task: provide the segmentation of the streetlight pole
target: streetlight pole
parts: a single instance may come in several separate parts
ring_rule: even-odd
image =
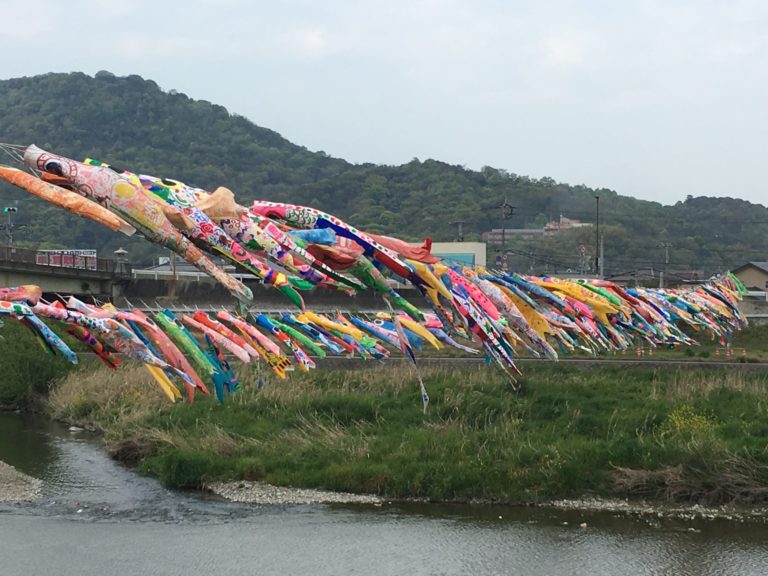
[[[599,204],[600,196],[596,195],[595,197],[596,203],[596,215],[595,238],[595,264],[594,268],[596,276],[599,275],[599,265],[600,261],[599,252],[599,226],[600,222],[599,217]]]

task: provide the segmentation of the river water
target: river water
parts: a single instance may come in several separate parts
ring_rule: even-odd
[[[12,414],[0,414],[0,459],[44,481],[43,496],[32,504],[0,504],[0,575],[102,576],[109,575],[211,575],[270,574],[332,576],[352,574],[465,575],[655,575],[696,576],[768,574],[768,526],[758,522],[660,520],[599,513],[484,506],[392,505],[375,506],[309,505],[275,506],[234,504],[198,494],[166,490],[153,480],[139,476],[110,460],[93,437],[41,419]]]

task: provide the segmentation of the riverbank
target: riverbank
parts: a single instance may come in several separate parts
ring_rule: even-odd
[[[42,485],[41,481],[19,471],[0,460],[0,502],[8,502],[31,501],[39,496]]]
[[[110,454],[171,486],[194,488],[221,481],[256,481],[268,484],[376,495],[384,498],[531,504],[593,496],[715,506],[729,502],[758,507],[768,500],[768,457],[763,450],[768,440],[768,381],[763,373],[729,369],[614,367],[528,366],[516,392],[494,371],[485,367],[454,369],[429,368],[421,371],[432,400],[426,415],[422,413],[416,377],[407,366],[292,374],[285,382],[266,377],[266,386],[257,390],[258,375],[251,366],[241,369],[242,390],[224,405],[202,398],[192,406],[167,404],[141,368],[127,366],[116,373],[101,369],[70,374],[51,394],[48,410],[53,417],[102,431]]]

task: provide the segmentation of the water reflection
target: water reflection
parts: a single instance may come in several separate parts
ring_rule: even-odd
[[[61,425],[33,415],[0,412],[0,459],[26,473],[41,478],[46,474],[50,465],[56,461],[56,450],[53,445],[56,440],[66,429]]]

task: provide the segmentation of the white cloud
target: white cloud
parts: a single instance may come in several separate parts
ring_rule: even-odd
[[[326,55],[331,51],[326,31],[319,27],[313,26],[307,26],[290,30],[284,34],[282,41],[283,45],[292,52],[300,56],[314,58]]]
[[[542,45],[543,56],[545,63],[551,66],[569,68],[583,65],[587,56],[587,48],[586,43],[583,39],[573,35],[558,35],[546,39]]]
[[[113,41],[113,47],[116,56],[134,61],[142,61],[153,58],[161,59],[185,57],[205,52],[211,46],[200,39],[191,37],[164,35],[155,35],[151,33],[125,31],[127,32],[117,32]]]
[[[42,0],[33,4],[11,0],[0,0],[0,16],[4,24],[2,34],[0,34],[0,46],[12,47],[11,43],[20,42],[24,45],[30,45],[41,40],[45,40],[45,36],[54,32],[59,24],[58,15],[60,8],[56,3],[49,0]]]

